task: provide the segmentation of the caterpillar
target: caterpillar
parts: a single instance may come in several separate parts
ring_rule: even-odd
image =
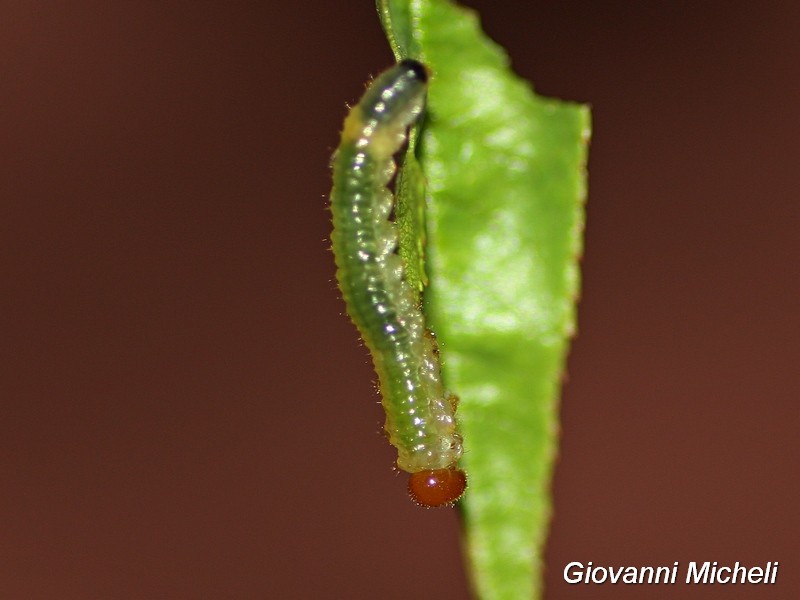
[[[399,231],[391,219],[395,198],[388,186],[397,170],[393,156],[403,148],[409,128],[420,118],[425,104],[428,75],[425,67],[415,60],[403,60],[377,77],[345,119],[340,144],[332,158],[333,180],[330,203],[333,220],[332,243],[339,285],[349,314],[371,353],[386,415],[384,430],[398,453],[397,466],[410,474],[408,488],[411,498],[421,506],[430,507],[452,505],[466,489],[466,474],[456,466],[463,450],[455,419],[457,398],[445,392],[441,379],[438,352],[433,334],[427,329],[417,294],[404,277],[404,265],[397,251]]]

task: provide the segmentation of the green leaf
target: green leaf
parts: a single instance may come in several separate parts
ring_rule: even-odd
[[[426,242],[425,223],[425,178],[416,156],[416,149],[418,137],[417,129],[410,131],[408,147],[397,175],[395,220],[399,234],[399,253],[405,267],[404,276],[412,288],[421,293],[427,281],[424,263],[424,247]]]
[[[589,113],[585,106],[537,97],[529,85],[512,74],[506,54],[482,33],[474,13],[446,0],[378,0],[378,11],[396,58],[417,58],[432,70],[426,119],[417,150],[426,181],[427,259],[425,266],[431,285],[425,292],[426,313],[439,342],[446,386],[461,398],[458,414],[466,448],[462,463],[469,476],[469,488],[461,504],[464,521],[465,547],[475,592],[482,599],[523,599],[540,597],[541,560],[551,509],[549,490],[558,437],[558,396],[568,345],[575,328],[575,303],[579,289],[578,259],[581,251]],[[418,222],[415,237],[402,243],[419,244],[426,234]],[[413,203],[414,194],[406,194],[406,203]]]

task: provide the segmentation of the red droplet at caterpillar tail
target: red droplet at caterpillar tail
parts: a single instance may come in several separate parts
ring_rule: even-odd
[[[349,313],[371,353],[378,378],[386,416],[385,429],[391,444],[397,448],[399,468],[410,473],[409,494],[422,506],[444,506],[454,503],[466,488],[466,475],[456,466],[463,451],[461,437],[456,429],[455,410],[456,398],[444,392],[434,337],[426,328],[417,293],[404,278],[404,264],[397,253],[398,231],[391,217],[395,197],[387,187],[396,170],[393,157],[405,144],[408,130],[422,115],[427,89],[427,71],[418,61],[404,60],[377,77],[345,120],[340,144],[333,158],[333,188],[331,194],[333,226],[332,240],[339,284]]]

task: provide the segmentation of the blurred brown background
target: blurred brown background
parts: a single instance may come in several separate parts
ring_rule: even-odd
[[[379,434],[382,417],[368,360],[342,310],[328,250],[328,156],[336,144],[346,102],[357,100],[366,79],[393,62],[370,2],[25,1],[0,3],[0,210],[0,596],[3,600],[349,598],[466,598],[455,512],[417,510],[404,495],[405,478],[392,473],[393,452]],[[574,344],[563,401],[563,438],[555,482],[555,517],[547,551],[547,598],[800,598],[798,446],[798,216],[800,5],[794,2],[550,2],[472,0],[489,34],[508,49],[517,72],[533,80],[539,93],[592,103],[594,123],[580,335]],[[561,575],[566,562],[592,560],[595,564],[634,565],[697,561],[781,562],[778,586],[566,586]]]

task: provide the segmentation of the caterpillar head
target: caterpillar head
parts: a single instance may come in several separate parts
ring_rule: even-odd
[[[431,508],[452,505],[463,495],[467,484],[466,474],[461,470],[453,467],[443,469],[429,470],[413,473],[409,476],[408,490],[411,497],[418,505]]]

